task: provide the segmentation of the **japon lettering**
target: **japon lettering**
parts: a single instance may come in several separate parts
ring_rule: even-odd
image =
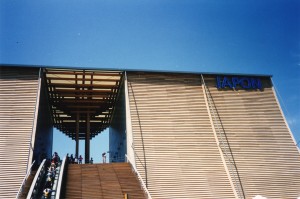
[[[219,89],[226,88],[230,88],[234,89],[238,88],[249,89],[262,89],[262,84],[260,79],[255,77],[245,77],[231,76],[233,77],[227,76],[217,76],[216,79],[216,87]]]

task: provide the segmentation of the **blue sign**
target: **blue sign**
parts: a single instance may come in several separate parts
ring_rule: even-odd
[[[249,89],[262,89],[262,84],[259,78],[255,77],[248,77],[230,76],[217,76],[216,79],[216,87],[219,89],[226,88],[230,88],[234,89],[238,88]]]

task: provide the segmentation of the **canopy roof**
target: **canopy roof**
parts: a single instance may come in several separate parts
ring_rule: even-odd
[[[62,69],[57,69],[45,68],[44,73],[48,91],[49,103],[51,108],[53,121],[55,127],[73,139],[76,139],[76,122],[78,116],[79,126],[79,139],[85,139],[87,130],[87,123],[86,121],[89,114],[90,122],[90,139],[109,126],[114,108],[114,106],[123,77],[123,72],[119,71],[74,70]]]

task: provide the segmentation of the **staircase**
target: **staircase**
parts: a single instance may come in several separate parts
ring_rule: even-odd
[[[135,175],[132,171],[131,166],[127,163],[112,163],[110,164],[72,164],[68,165],[67,178],[65,193],[65,199],[79,199],[83,198],[90,199],[124,199],[126,193],[128,199],[146,199],[145,195],[138,180]]]

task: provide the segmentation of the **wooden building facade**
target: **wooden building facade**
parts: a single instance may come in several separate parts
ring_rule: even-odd
[[[34,161],[36,166],[43,157],[51,157],[53,140],[51,116],[49,112],[46,88],[42,76],[42,72],[40,68],[14,67],[0,67],[0,155],[1,159],[0,164],[0,198],[15,198],[22,182],[27,172]]]
[[[148,187],[153,199],[182,198],[253,198],[258,195],[270,198],[296,198],[300,196],[300,154],[277,100],[270,76],[248,76],[191,74],[128,72],[128,97],[131,126],[132,152],[136,165]]]
[[[50,157],[52,152],[52,128],[56,127],[76,142],[80,139],[86,139],[86,150],[88,150],[90,140],[106,128],[110,127],[110,141],[109,146],[111,161],[121,161],[130,160],[141,175],[153,199],[186,198],[252,198],[259,195],[269,198],[300,198],[300,154],[283,114],[275,93],[270,76],[234,75],[166,72],[63,69],[32,67],[0,66],[0,154],[3,159],[0,163],[0,198],[15,198],[24,176],[34,160],[38,162],[43,156]]]

